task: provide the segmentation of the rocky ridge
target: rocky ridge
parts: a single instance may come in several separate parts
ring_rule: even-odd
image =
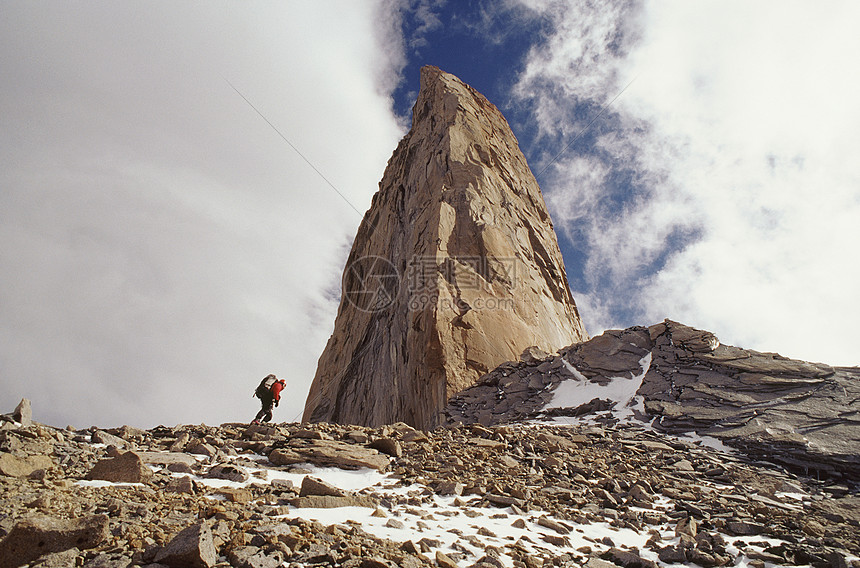
[[[683,564],[703,566],[805,566],[843,568],[860,566],[860,498],[838,484],[814,480],[693,442],[626,425],[567,426],[527,423],[490,426],[457,424],[424,432],[401,423],[374,428],[328,424],[226,425],[77,430],[54,428],[35,423],[26,426],[9,418],[0,435],[0,566],[123,568],[131,566],[251,568],[317,566],[375,567],[462,566],[585,566],[589,568],[648,567]]]
[[[475,383],[484,374],[533,345],[551,351],[587,338],[568,284],[554,229],[537,183],[504,117],[486,98],[455,77],[429,65],[421,70],[421,87],[413,111],[412,128],[398,146],[388,164],[376,195],[358,230],[343,275],[343,291],[333,334],[320,358],[302,420],[374,425],[402,421],[424,429],[435,426],[449,397]]]
[[[860,368],[843,368],[788,359],[773,353],[762,353],[721,344],[714,334],[668,320],[652,326],[608,331],[596,338],[561,350],[556,356],[529,349],[520,361],[506,363],[484,377],[479,384],[453,398],[445,412],[449,421],[490,425],[546,417],[590,417],[613,425],[622,416],[665,433],[691,433],[712,437],[755,458],[772,461],[806,474],[841,479],[856,489],[860,475]],[[555,398],[565,391],[576,395],[562,405]],[[609,394],[627,388],[625,401]]]

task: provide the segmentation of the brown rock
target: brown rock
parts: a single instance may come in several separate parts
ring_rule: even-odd
[[[412,127],[391,158],[376,195],[358,231],[344,272],[343,293],[333,334],[323,352],[307,399],[303,420],[358,424],[371,426],[402,421],[427,430],[437,425],[448,399],[503,362],[516,360],[524,349],[533,345],[550,352],[587,338],[571,294],[556,237],[539,188],[503,115],[485,98],[453,76],[429,66],[422,69],[420,94],[414,108]]]
[[[615,548],[611,548],[600,556],[601,557],[625,568],[658,568],[658,565],[653,561],[641,558],[637,553],[622,550]]]
[[[318,495],[308,495],[310,496],[296,498],[289,501],[292,506],[298,508],[334,508],[354,506],[360,507],[375,508],[379,507],[377,501],[367,496],[355,495],[340,496]]]
[[[183,476],[171,479],[165,487],[165,491],[177,493],[191,494],[195,494],[194,484],[190,477],[186,476]]]
[[[464,488],[463,484],[452,480],[446,480],[438,483],[436,487],[436,493],[440,495],[462,495]]]
[[[308,475],[303,478],[300,493],[300,497],[303,497],[311,495],[327,495],[341,497],[345,497],[348,493],[343,490],[328,483],[320,479],[312,477]]]
[[[293,446],[276,450],[269,454],[269,460],[276,465],[289,465],[308,462],[320,466],[330,466],[353,469],[364,467],[381,470],[389,464],[389,458],[381,454],[376,450],[334,440],[309,440],[300,446]]]
[[[108,526],[108,516],[98,515],[69,520],[37,515],[19,521],[0,543],[0,568],[14,568],[31,562],[43,554],[60,552],[74,548],[83,549],[93,548],[105,541],[109,535]]]
[[[381,438],[374,441],[368,446],[392,457],[402,457],[402,449],[399,442],[391,438]]]
[[[116,457],[100,460],[85,477],[89,480],[101,480],[119,483],[144,483],[150,480],[152,476],[152,470],[147,466],[143,462],[137,454],[133,452],[127,452]]]
[[[155,562],[176,568],[209,568],[217,562],[217,554],[214,544],[211,531],[207,523],[202,522],[186,528],[179,533],[162,549],[156,554]]]
[[[0,474],[11,477],[27,477],[39,470],[49,469],[54,465],[53,461],[50,457],[41,455],[23,457],[19,457],[9,453],[4,452],[0,454]]]
[[[253,499],[253,495],[250,490],[243,488],[222,487],[215,490],[215,493],[222,495],[227,498],[228,501],[235,503],[247,503]]]
[[[437,550],[435,557],[437,565],[441,568],[458,568],[457,562],[442,552]]]

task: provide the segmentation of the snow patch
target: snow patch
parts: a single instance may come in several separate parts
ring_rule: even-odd
[[[74,485],[85,487],[97,488],[112,487],[138,487],[142,488],[147,486],[142,483],[129,483],[113,482],[101,480],[77,480]]]
[[[644,412],[644,402],[639,400],[632,404],[636,393],[641,386],[645,376],[650,368],[653,355],[649,352],[639,360],[641,370],[639,374],[629,378],[625,377],[611,377],[608,384],[602,385],[590,381],[577,369],[568,362],[562,358],[563,363],[575,378],[560,382],[554,391],[552,400],[545,405],[544,410],[549,410],[557,408],[575,408],[596,398],[616,402],[614,413],[618,419],[624,419],[632,417],[634,408],[641,408]]]

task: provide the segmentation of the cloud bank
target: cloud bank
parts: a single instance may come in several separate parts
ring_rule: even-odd
[[[331,331],[339,295],[339,278],[354,232],[402,131],[391,111],[390,92],[403,65],[400,32],[382,3],[360,2],[215,5],[131,2],[108,6],[58,3],[39,5],[4,3],[0,24],[0,127],[4,133],[0,152],[0,410],[9,412],[22,396],[33,400],[36,420],[59,425],[150,425],[251,420],[259,405],[250,395],[259,378],[271,372],[287,378],[289,395],[278,411],[280,420],[298,419],[321,350]],[[339,196],[229,87],[232,82],[344,195]]]
[[[537,17],[552,19],[553,33],[533,47],[513,94],[537,119],[539,144],[550,146],[532,166],[539,176],[567,257],[582,260],[582,270],[568,262],[574,293],[591,333],[607,328],[652,323],[668,317],[716,332],[724,342],[809,360],[848,365],[860,364],[851,328],[860,315],[855,296],[860,286],[860,267],[852,250],[860,239],[860,170],[854,157],[860,152],[860,81],[852,70],[860,42],[852,26],[860,14],[857,4],[670,2],[588,4],[547,1],[522,2]],[[616,99],[588,129],[587,124],[617,95]],[[555,150],[572,146],[554,161]]]

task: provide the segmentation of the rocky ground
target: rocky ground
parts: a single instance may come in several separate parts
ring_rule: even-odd
[[[598,417],[612,424],[627,415],[662,432],[675,434],[692,432],[714,437],[754,458],[762,458],[779,463],[807,476],[826,476],[860,490],[860,368],[833,367],[721,344],[712,333],[667,320],[651,326],[608,331],[586,342],[573,345],[553,355],[529,349],[519,361],[505,363],[483,377],[481,381],[450,400],[446,412],[450,422],[493,424],[516,422],[545,416]]]
[[[656,565],[860,567],[860,499],[843,485],[807,479],[696,443],[629,426],[579,426],[527,423],[491,427],[455,424],[426,433],[399,423],[374,429],[326,424],[188,426],[77,431],[30,423],[29,408],[20,408],[4,422],[0,439],[0,568],[19,566],[109,568],[140,566],[263,568],[281,566],[526,566],[566,566],[652,568]]]

